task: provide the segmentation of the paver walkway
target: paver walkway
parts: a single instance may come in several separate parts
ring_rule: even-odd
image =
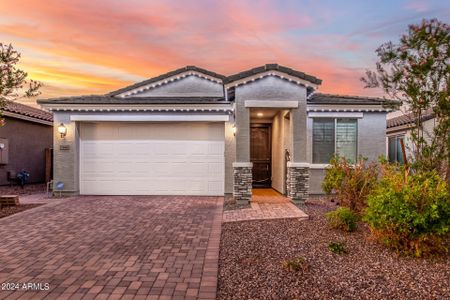
[[[16,291],[0,291],[0,299],[57,299],[203,299],[214,299],[216,295],[219,248],[223,197],[166,197],[162,196],[122,197],[98,197],[90,196],[72,199],[58,203],[53,203],[14,215],[0,220],[0,283],[20,283]],[[22,283],[35,283],[25,291]],[[48,291],[45,284],[49,284]]]
[[[224,211],[223,216],[223,222],[230,222],[250,220],[278,219],[283,218],[294,218],[305,219],[309,216],[306,214],[286,198],[272,189],[253,189],[253,195],[250,208],[239,209]]]
[[[38,204],[53,203],[60,202],[67,199],[68,198],[64,198],[52,197],[45,193],[35,193],[37,194],[23,195],[19,195],[19,200],[21,204]]]

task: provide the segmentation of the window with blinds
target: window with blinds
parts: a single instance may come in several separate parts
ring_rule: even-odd
[[[357,154],[357,119],[336,119],[336,153],[341,157],[343,157],[350,161],[354,163],[356,162]]]
[[[342,157],[343,157],[352,162],[356,162],[357,158],[357,119],[346,119],[342,118],[338,119],[330,118],[315,118],[313,121],[313,163],[329,163],[330,160],[335,153]]]
[[[335,144],[335,119],[318,118],[313,120],[313,163],[328,163],[332,157],[334,152]]]

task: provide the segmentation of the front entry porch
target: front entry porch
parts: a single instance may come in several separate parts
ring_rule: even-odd
[[[261,197],[260,191],[268,192],[259,188],[268,188],[274,192],[284,195],[284,200],[288,199],[296,204],[304,202],[308,198],[309,176],[309,164],[305,162],[306,158],[306,123],[305,119],[299,117],[299,112],[298,108],[274,107],[248,107],[246,111],[248,119],[240,120],[239,113],[236,117],[237,131],[236,139],[237,149],[242,149],[238,154],[237,158],[247,162],[237,162],[233,164],[234,174],[234,198],[238,204],[254,202]],[[243,150],[247,148],[248,152]]]
[[[224,211],[223,216],[223,222],[232,222],[250,220],[260,220],[275,219],[292,218],[305,219],[309,216],[291,202],[288,198],[279,193],[273,189],[269,188],[254,188],[252,198],[250,205],[250,208],[239,209]]]

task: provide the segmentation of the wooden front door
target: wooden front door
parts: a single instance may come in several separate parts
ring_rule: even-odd
[[[271,129],[270,125],[262,124],[252,124],[251,128],[250,151],[250,159],[253,164],[253,169],[252,173],[253,177],[253,187],[271,187]]]

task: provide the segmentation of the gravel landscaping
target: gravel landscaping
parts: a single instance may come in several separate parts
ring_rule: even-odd
[[[310,216],[310,220],[301,220],[289,219],[224,223],[222,229],[219,268],[218,299],[450,299],[450,257],[431,259],[418,259],[398,256],[393,252],[370,240],[368,228],[363,224],[359,224],[359,229],[353,233],[346,233],[328,228],[324,215],[328,211],[334,209],[337,205],[324,200],[317,199],[309,201],[301,208]],[[335,254],[328,249],[329,242],[344,242],[348,254]],[[286,269],[286,261],[293,262],[299,261],[305,263],[296,271]]]
[[[39,206],[43,204],[20,204],[22,205],[6,207],[0,208],[0,218],[3,218],[20,212],[33,208],[34,208]]]
[[[39,193],[45,193],[46,191],[46,184],[26,184],[23,189],[18,185],[8,186],[10,185],[0,186],[0,195],[29,195]]]

